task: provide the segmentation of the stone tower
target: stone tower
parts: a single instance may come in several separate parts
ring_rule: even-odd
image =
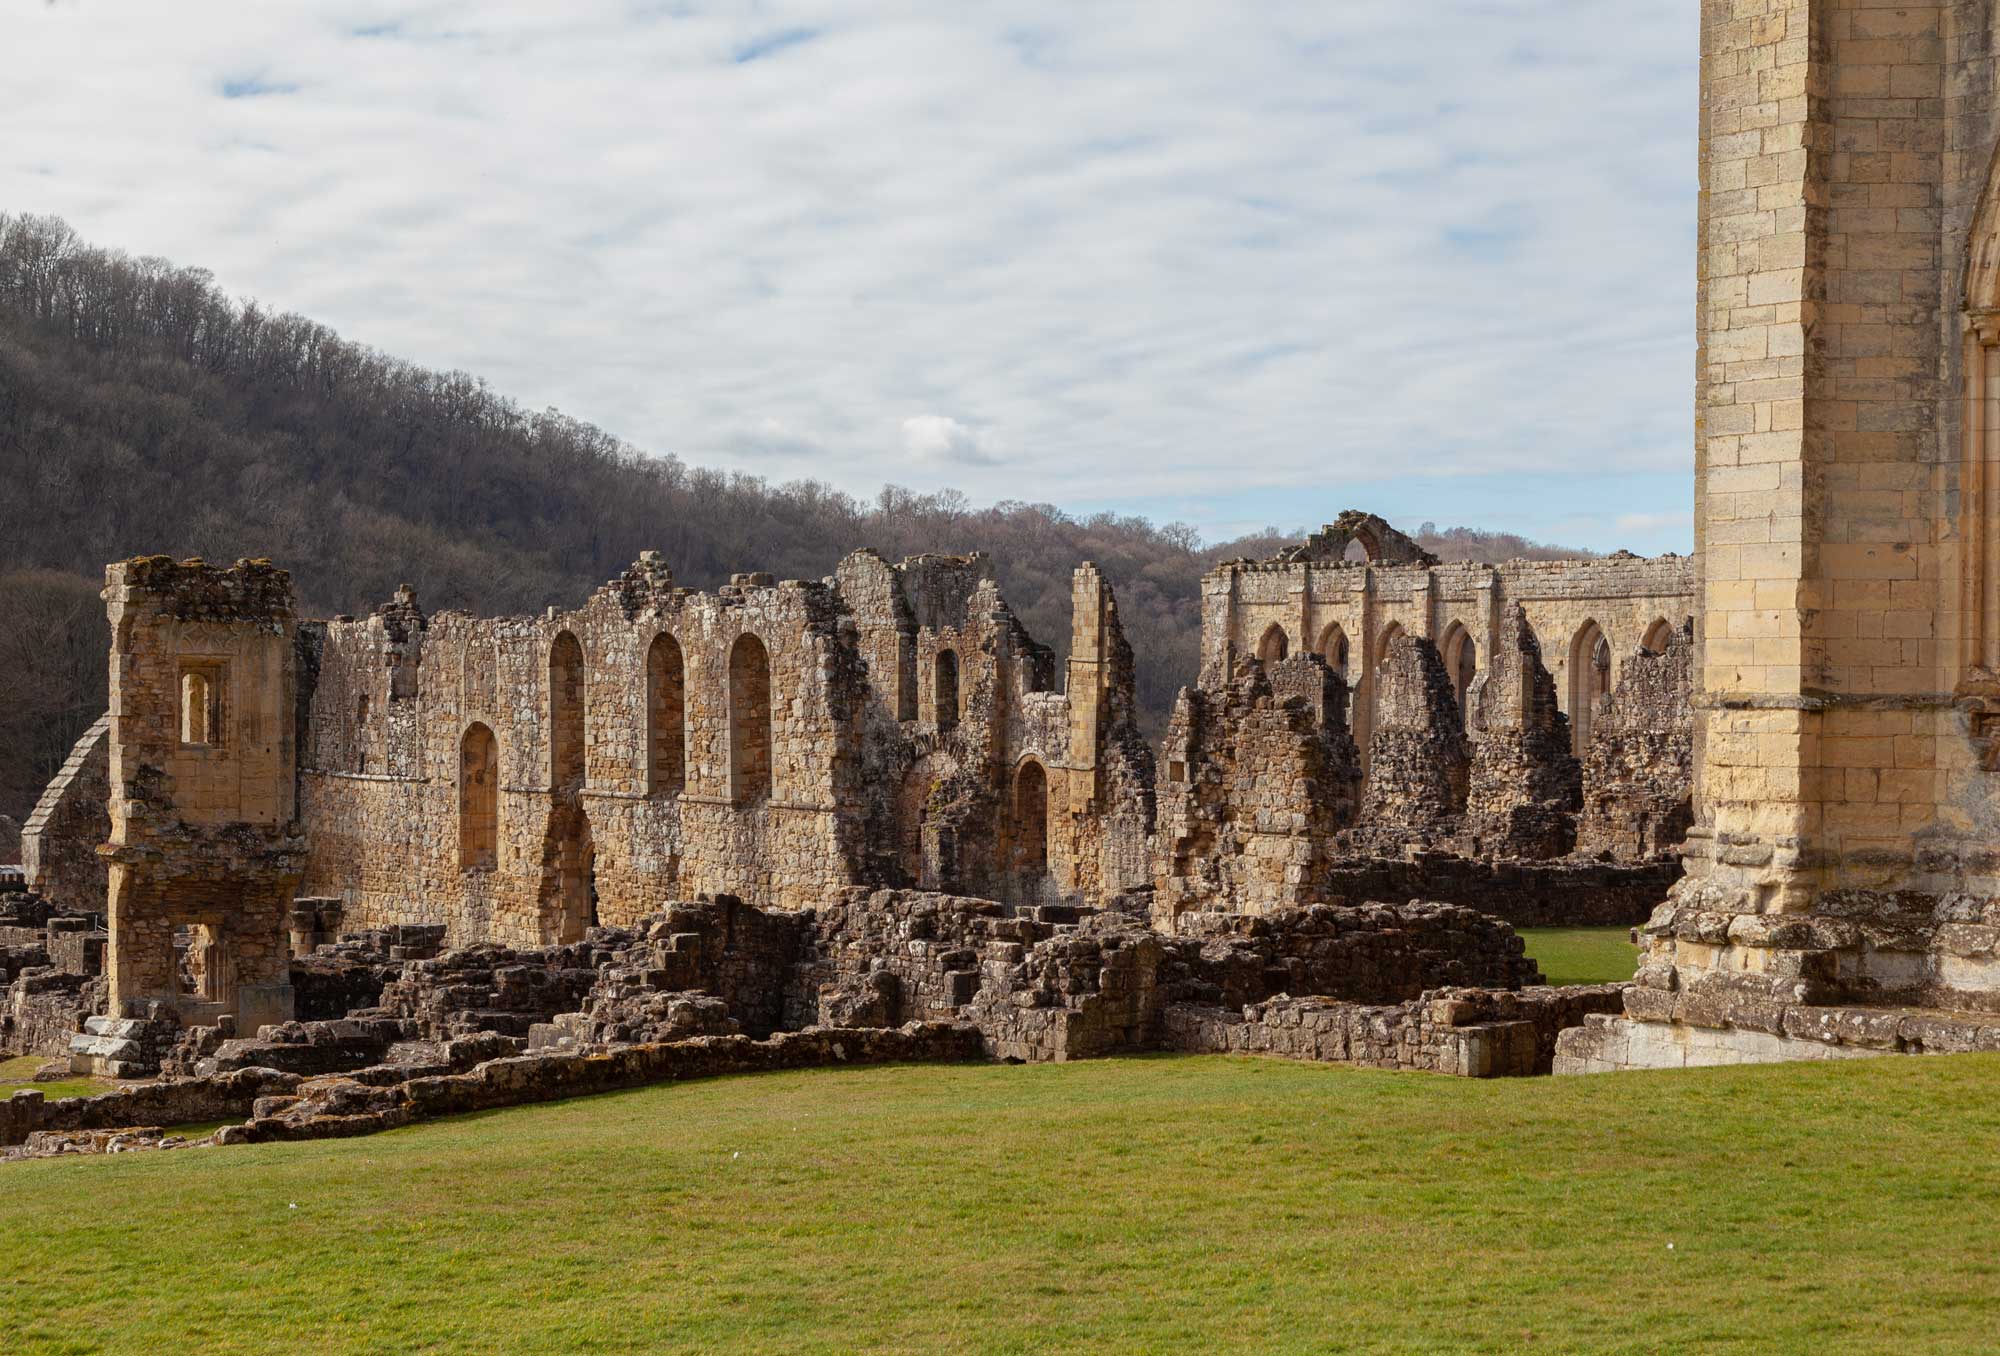
[[[173,1015],[184,1023],[207,1022],[231,1012],[244,1030],[292,1016],[287,929],[289,907],[305,861],[296,819],[297,657],[290,575],[260,560],[227,567],[149,556],[108,566],[105,593],[113,636],[110,673],[110,841],[102,850],[109,867],[107,964],[113,1017]]]

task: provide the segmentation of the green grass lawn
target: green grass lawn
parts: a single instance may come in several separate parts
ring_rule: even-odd
[[[0,1060],[0,1099],[4,1099],[19,1089],[32,1088],[41,1091],[49,1101],[62,1098],[91,1096],[114,1089],[117,1085],[114,1081],[80,1077],[48,1082],[33,1082],[34,1074],[51,1061],[39,1055]]]
[[[48,1161],[0,1166],[0,1350],[24,1352],[1312,1352],[1969,1352],[2000,1344],[2000,1258],[1986,1224],[2000,1209],[2000,1057],[1975,1056],[1486,1082],[1229,1057],[830,1070],[695,1082],[433,1123],[364,1139]]]
[[[1639,949],[1631,943],[1628,928],[1585,927],[1581,928],[1517,928],[1527,944],[1527,954],[1538,962],[1547,982],[1552,985],[1583,984],[1628,981],[1633,977]]]

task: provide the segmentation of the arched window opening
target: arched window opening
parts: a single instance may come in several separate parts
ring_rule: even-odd
[[[682,651],[674,637],[662,632],[652,643],[647,656],[647,788],[650,794],[679,794],[685,786],[685,669]]]
[[[549,663],[549,723],[551,747],[551,789],[558,791],[578,789],[584,783],[586,754],[584,662],[580,644],[572,633],[565,631],[557,636],[551,648]]]
[[[1463,724],[1470,728],[1470,716],[1467,705],[1469,690],[1477,674],[1477,648],[1469,630],[1455,621],[1447,631],[1442,652],[1447,672],[1451,679]]]
[[[462,739],[459,793],[460,832],[460,867],[465,868],[491,868],[497,866],[497,823],[498,765],[497,742],[491,730],[481,722],[468,727]]]
[[[958,663],[955,651],[946,648],[938,650],[934,665],[933,702],[934,722],[940,732],[950,731],[959,722],[960,704],[958,681]]]
[[[1587,749],[1592,727],[1600,703],[1612,690],[1611,651],[1602,629],[1593,621],[1584,622],[1572,642],[1569,663],[1570,715],[1574,748],[1579,756]]]
[[[1368,564],[1372,558],[1368,548],[1360,538],[1356,537],[1350,540],[1343,554],[1343,562],[1350,564]]]
[[[1273,623],[1264,633],[1259,642],[1257,652],[1259,660],[1266,665],[1274,664],[1286,658],[1289,651],[1288,638],[1283,628]]]
[[[759,638],[746,632],[734,643],[729,660],[729,739],[731,800],[738,805],[747,804],[769,795],[772,789],[772,715],[770,665],[767,650]]]
[[[198,671],[183,672],[181,686],[181,742],[192,745],[215,745],[218,726],[215,686],[209,675]]]
[[[1404,629],[1400,623],[1391,623],[1381,633],[1374,662],[1378,669],[1386,662],[1393,642],[1404,633]]]
[[[1346,678],[1349,652],[1349,641],[1339,623],[1331,623],[1322,632],[1318,648],[1320,655],[1330,669]]]
[[[1657,618],[1649,626],[1642,641],[1643,648],[1652,654],[1663,654],[1671,642],[1673,627],[1665,618]]]
[[[1048,872],[1048,792],[1046,772],[1038,761],[1031,759],[1021,764],[1017,772],[1014,799],[1016,834],[1016,867],[1021,876],[1029,880],[1045,877]]]

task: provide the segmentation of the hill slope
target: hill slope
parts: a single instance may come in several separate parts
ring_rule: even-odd
[[[989,551],[1006,594],[1034,635],[1061,651],[1067,642],[1069,572],[1080,559],[1096,560],[1113,582],[1140,667],[1140,704],[1155,726],[1195,667],[1199,632],[1198,577],[1218,558],[1263,554],[1298,535],[1269,532],[1206,549],[1186,526],[1105,514],[1079,519],[1046,504],[1008,502],[977,510],[955,490],[922,496],[891,486],[867,503],[811,481],[776,485],[645,454],[591,425],[553,411],[527,412],[463,372],[431,372],[342,339],[322,325],[228,297],[204,270],[92,248],[56,218],[0,215],[0,483],[8,487],[5,531],[0,531],[0,813],[23,814],[74,738],[103,707],[104,625],[95,597],[105,561],[152,551],[224,560],[267,555],[292,570],[308,613],[365,612],[410,581],[427,605],[501,614],[576,602],[646,549],[659,549],[684,585],[707,589],[741,569],[820,578],[849,550],[871,545],[891,559],[922,551]],[[1534,546],[1518,537],[1454,530],[1422,539],[1444,559],[1581,554]]]

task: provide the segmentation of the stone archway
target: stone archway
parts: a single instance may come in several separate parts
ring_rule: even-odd
[[[1611,651],[1603,630],[1594,620],[1586,620],[1579,628],[1571,643],[1568,659],[1569,712],[1574,751],[1579,758],[1587,750],[1594,720],[1600,703],[1609,696],[1613,686]]]

